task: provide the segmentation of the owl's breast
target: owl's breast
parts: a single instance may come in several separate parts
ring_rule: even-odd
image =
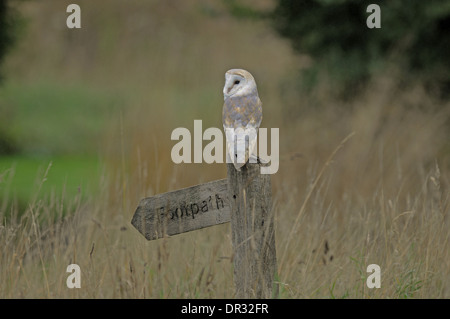
[[[259,127],[262,120],[262,104],[257,94],[253,95],[235,96],[227,98],[224,103],[223,110],[223,125],[226,127],[247,127],[249,124],[254,127]]]

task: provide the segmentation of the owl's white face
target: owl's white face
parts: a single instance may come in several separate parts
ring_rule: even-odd
[[[252,75],[248,72],[244,70],[240,69],[233,69],[226,72],[225,77],[225,84],[223,90],[224,100],[231,96],[242,96],[254,93],[257,91],[255,81]]]

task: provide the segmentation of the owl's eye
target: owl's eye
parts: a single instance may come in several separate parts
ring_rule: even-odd
[[[236,85],[240,83],[240,82],[241,81],[237,80],[233,83]]]

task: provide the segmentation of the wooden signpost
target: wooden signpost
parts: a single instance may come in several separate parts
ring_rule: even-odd
[[[215,181],[142,199],[134,215],[131,223],[146,239],[151,240],[174,235],[211,226],[220,224],[230,222],[230,208],[228,200],[227,185],[227,180],[224,179]]]
[[[227,179],[218,180],[142,199],[137,208],[131,222],[134,227],[148,240],[157,239],[224,223],[231,222],[234,266],[234,281],[236,289],[236,298],[278,298],[278,286],[274,281],[277,271],[274,224],[272,209],[270,174],[260,174],[262,164],[256,163],[247,163],[238,172],[232,164],[227,164]]]

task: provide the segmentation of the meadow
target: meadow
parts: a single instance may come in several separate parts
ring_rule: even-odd
[[[82,9],[82,29],[70,30],[65,25],[67,0],[48,0],[40,2],[26,1],[15,4],[24,19],[20,40],[5,62],[6,80],[0,85],[0,124],[18,150],[11,155],[0,155],[0,298],[234,298],[233,269],[230,225],[226,224],[149,242],[134,229],[130,222],[139,200],[152,195],[226,177],[225,164],[174,164],[170,158],[172,130],[178,127],[193,128],[194,119],[203,119],[203,127],[221,127],[224,73],[231,68],[242,67],[254,74],[263,106],[263,127],[280,127],[280,169],[272,178],[273,207],[275,217],[280,298],[450,298],[450,146],[449,131],[450,105],[427,94],[421,85],[399,89],[395,73],[376,76],[366,91],[347,102],[334,101],[325,94],[326,84],[316,90],[314,100],[299,93],[295,84],[299,68],[308,64],[311,57],[295,55],[288,42],[278,37],[266,21],[235,19],[221,1],[130,1],[108,0],[106,5],[83,1],[77,2]],[[81,267],[81,289],[68,289],[66,267],[74,262]],[[381,289],[368,289],[366,267],[377,263],[381,268]],[[264,1],[260,6],[270,6],[271,1]]]

